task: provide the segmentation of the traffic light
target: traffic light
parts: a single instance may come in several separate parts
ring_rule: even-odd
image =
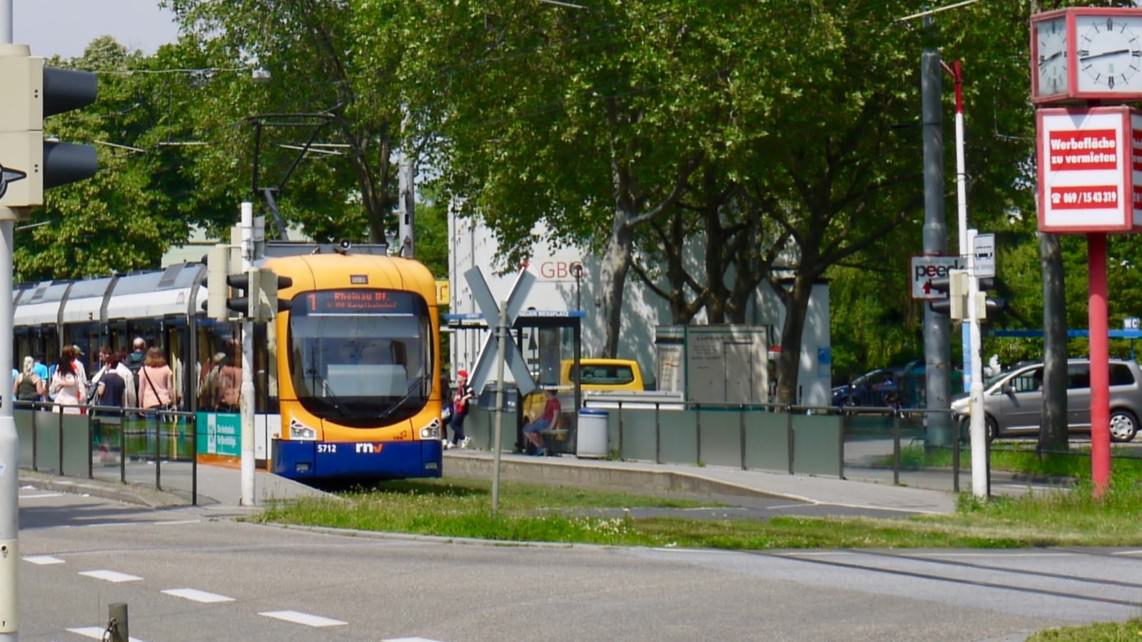
[[[278,276],[269,268],[259,268],[251,271],[251,277],[256,277],[256,285],[251,287],[251,292],[257,292],[257,304],[251,315],[256,322],[267,322],[273,319],[277,312],[286,311],[291,307],[289,301],[278,301],[278,291],[292,286],[292,279],[288,277]]]
[[[275,275],[270,268],[251,268],[247,273],[226,275],[226,282],[237,294],[228,298],[225,306],[230,310],[245,316],[252,321],[260,323],[272,320],[277,312],[289,309],[289,301],[279,301],[277,296],[278,290],[292,286],[292,279]]]
[[[35,207],[43,204],[43,190],[94,176],[98,168],[95,150],[93,146],[44,141],[42,121],[45,117],[83,107],[94,101],[97,95],[97,79],[94,73],[45,67],[42,58],[30,56],[27,45],[0,44],[0,132],[0,207],[19,208]]]
[[[207,272],[206,283],[208,294],[206,309],[208,318],[218,321],[226,321],[228,317],[227,312],[227,297],[228,291],[226,277],[228,272],[229,254],[229,246],[222,244],[217,244],[211,247],[207,256]]]

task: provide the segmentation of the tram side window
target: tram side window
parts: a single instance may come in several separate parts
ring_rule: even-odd
[[[242,372],[240,331],[236,324],[220,323],[200,326],[199,347],[200,354],[198,402],[200,410],[223,412],[240,412],[240,395]]]

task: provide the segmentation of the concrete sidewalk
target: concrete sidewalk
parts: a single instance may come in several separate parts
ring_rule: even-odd
[[[733,495],[739,494],[781,497],[815,504],[924,513],[949,513],[955,510],[956,496],[947,492],[821,477],[793,475],[715,466],[702,467],[575,458],[576,456],[538,457],[503,453],[501,461],[501,478],[510,480],[570,484],[648,493],[678,492]],[[493,464],[493,453],[473,450],[450,450],[445,453],[445,476],[490,478]]]

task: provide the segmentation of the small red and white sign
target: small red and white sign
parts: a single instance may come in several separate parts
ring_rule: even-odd
[[[1041,231],[1058,233],[1129,232],[1142,225],[1142,189],[1142,113],[1123,106],[1077,109],[1042,109],[1037,112],[1037,135],[1039,190],[1039,227]]]

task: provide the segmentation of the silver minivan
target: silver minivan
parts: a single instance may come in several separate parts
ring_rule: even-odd
[[[1021,365],[993,377],[984,382],[984,402],[988,438],[1039,432],[1042,407],[1043,362]],[[1142,414],[1142,371],[1134,360],[1111,359],[1109,363],[1110,433],[1112,441],[1125,442],[1133,440],[1138,430],[1139,418]],[[1067,409],[1070,432],[1090,432],[1090,405],[1091,401],[1089,360],[1077,359],[1067,361]],[[965,395],[955,399],[950,406],[959,421],[965,421],[969,410],[969,399]]]

